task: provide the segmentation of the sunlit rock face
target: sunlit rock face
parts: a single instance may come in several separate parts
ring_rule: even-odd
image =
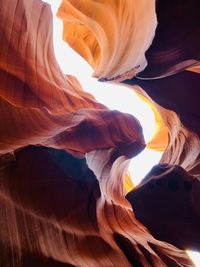
[[[94,76],[100,79],[105,78],[111,79],[124,74],[129,71],[133,71],[135,74],[144,69],[146,65],[145,52],[149,47],[153,39],[157,23],[155,9],[155,0],[144,0],[138,1],[134,0],[130,1],[118,0],[84,1],[71,0],[67,1],[63,1],[57,15],[64,21],[64,30],[63,37],[65,41],[82,56],[83,56],[94,69]]]
[[[75,77],[64,75],[56,62],[53,50],[52,37],[52,18],[50,7],[38,0],[26,2],[27,1],[14,2],[11,6],[9,1],[4,1],[0,4],[2,21],[0,25],[1,29],[0,74],[1,93],[0,98],[1,117],[0,124],[1,133],[0,138],[0,154],[11,152],[18,148],[31,144],[64,149],[81,155],[94,149],[115,147],[120,143],[122,148],[124,143],[126,145],[136,142],[143,150],[144,143],[141,126],[137,120],[130,115],[108,110],[106,107],[96,101],[93,96],[85,92]],[[121,122],[125,126],[118,127]]]
[[[0,215],[1,220],[0,235],[0,265],[8,267],[47,266],[79,266],[83,267],[94,266],[116,267],[143,266],[193,266],[186,253],[172,245],[179,245],[173,237],[167,240],[171,244],[155,239],[146,226],[157,236],[157,226],[150,226],[137,215],[141,222],[134,215],[134,202],[127,200],[124,182],[130,158],[138,154],[145,147],[141,124],[131,115],[109,110],[95,100],[93,96],[85,92],[75,77],[64,75],[56,62],[52,47],[52,18],[49,6],[38,0],[25,1],[3,0],[0,4],[1,21],[0,26],[1,48],[0,53]],[[70,41],[76,42],[75,47],[80,39],[87,36],[87,45],[81,44],[81,52],[98,73],[94,74],[99,78],[113,78],[125,73],[139,64],[138,72],[144,67],[145,53],[152,41],[156,24],[155,5],[154,1],[114,1],[64,1],[59,11],[65,20],[65,35],[76,33]],[[160,128],[169,130],[169,144],[162,160],[170,163],[175,161],[189,172],[198,174],[197,162],[199,150],[197,136],[182,126],[176,114],[161,106],[159,101],[153,102],[151,94],[147,92],[152,103],[158,110],[165,126]],[[86,20],[87,14],[87,23],[92,20],[92,25],[102,25],[96,30],[105,30],[99,35],[105,37],[99,48],[87,28],[82,29],[82,19]],[[66,22],[69,18],[69,11],[71,21],[79,22],[75,32],[72,24]],[[194,182],[191,197],[198,195],[198,187]],[[105,17],[109,16],[113,27],[106,24]],[[99,8],[109,14],[102,16],[102,12],[95,12]],[[154,143],[159,150],[159,141]],[[121,39],[127,41],[121,46]],[[148,97],[141,88],[141,93]],[[159,238],[164,239],[161,232]]]
[[[191,174],[200,178],[199,171],[199,153],[200,149],[199,130],[199,106],[198,104],[200,77],[198,73],[189,71],[184,71],[174,75],[160,79],[150,80],[144,80],[136,78],[125,82],[130,85],[138,85],[143,89],[138,90],[140,94],[148,94],[150,100],[160,114],[163,123],[168,129],[169,141],[161,160],[162,163],[167,163],[180,165]],[[162,127],[157,139],[153,140],[152,146],[158,149],[163,147],[162,133],[165,139],[166,129]]]

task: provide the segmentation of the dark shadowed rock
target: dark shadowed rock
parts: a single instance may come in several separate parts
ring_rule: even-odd
[[[183,249],[200,249],[200,231],[199,233],[200,217],[199,207],[200,199],[200,183],[198,179],[189,175],[180,166],[158,165],[153,167],[151,171],[137,188],[128,193],[127,198],[132,206],[137,219],[143,223],[157,239],[169,242]]]

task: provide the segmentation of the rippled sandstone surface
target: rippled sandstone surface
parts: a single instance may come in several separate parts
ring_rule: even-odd
[[[162,127],[149,145],[158,150],[165,150],[160,164],[151,171],[139,187],[133,190],[127,195],[124,185],[129,160],[145,148],[145,144],[140,123],[131,115],[110,110],[95,100],[93,96],[85,92],[76,78],[62,73],[54,56],[52,40],[52,17],[49,5],[37,0],[24,1],[4,0],[0,2],[0,47],[0,204],[0,265],[8,267],[47,266],[79,266],[83,267],[102,266],[108,267],[137,266],[194,266],[183,249],[190,247],[199,249],[199,240],[196,229],[199,222],[199,122],[198,92],[199,80],[198,66],[199,60],[199,22],[197,15],[198,1],[183,1],[184,5],[171,1],[140,1],[63,1],[58,13],[64,22],[64,39],[94,67],[94,76],[103,81],[126,82],[153,106],[157,115],[157,124]],[[167,13],[173,18],[177,15],[177,20],[170,24]],[[190,19],[187,25],[183,17],[187,11]],[[190,31],[192,36],[183,43],[184,37]],[[178,56],[164,58],[172,52]],[[112,27],[108,26],[107,16]],[[183,28],[185,32],[179,32]]]

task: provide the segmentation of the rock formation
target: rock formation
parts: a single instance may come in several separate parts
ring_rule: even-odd
[[[49,5],[39,0],[2,0],[0,4],[0,37],[1,41],[0,58],[0,214],[1,221],[0,234],[0,265],[5,267],[50,266],[79,266],[83,267],[102,266],[108,267],[137,266],[194,266],[183,249],[190,248],[199,249],[199,238],[197,234],[199,222],[199,153],[200,149],[198,120],[199,114],[198,100],[199,72],[199,39],[198,0],[189,1],[185,0],[182,7],[178,1],[136,1],[130,0],[89,1],[64,0],[57,14],[64,20],[64,39],[94,67],[94,76],[102,81],[123,82],[133,89],[153,107],[157,119],[158,131],[148,146],[158,150],[165,150],[159,166],[154,167],[139,187],[134,189],[127,195],[124,185],[129,160],[140,152],[145,146],[141,125],[133,116],[115,111],[111,111],[84,90],[76,78],[62,73],[54,56],[52,40],[52,17]],[[189,18],[187,24],[184,18],[186,13]]]

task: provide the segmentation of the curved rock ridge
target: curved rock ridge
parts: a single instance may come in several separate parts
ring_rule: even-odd
[[[157,131],[153,137],[147,145],[151,149],[164,152],[160,162],[175,165],[179,165],[192,175],[200,179],[200,143],[198,117],[198,105],[196,99],[198,99],[198,83],[194,83],[200,79],[193,80],[194,76],[189,77],[194,74],[187,71],[180,74],[152,81],[147,81],[135,79],[126,82],[130,88],[131,88],[148,103],[151,105],[154,111],[157,125]],[[178,91],[181,95],[181,89],[184,89],[184,94],[189,97],[185,99],[178,96]],[[192,102],[184,101],[190,97]],[[191,91],[197,94],[191,95],[190,92]],[[195,87],[190,87],[192,83]],[[200,78],[199,77],[196,73],[196,78]],[[160,88],[166,89],[161,91]],[[185,105],[186,110],[183,109]],[[193,105],[189,103],[194,103]]]
[[[145,68],[146,66],[145,52],[149,47],[154,36],[155,30],[157,24],[155,10],[155,0],[126,0],[108,0],[98,1],[70,0],[68,1],[63,1],[58,11],[58,15],[63,21],[64,28],[63,39],[89,63],[93,67],[94,71],[93,76],[99,79],[110,79],[119,78],[130,71],[130,75],[133,76]]]
[[[199,29],[200,29],[198,12],[199,8],[199,1],[197,0],[178,2],[180,1],[157,1],[155,7],[158,23],[154,40],[146,53],[148,64],[144,71],[139,73],[133,78],[132,70],[121,77],[115,69],[112,77],[115,77],[112,82],[124,82],[132,87],[141,97],[145,97],[153,108],[157,119],[157,132],[153,139],[148,146],[156,150],[165,151],[162,162],[173,164],[180,164],[188,171],[194,170],[192,174],[199,176],[199,152],[200,146],[199,137],[200,131],[199,116],[200,112],[198,103],[200,79],[199,73],[199,62],[200,56],[199,51],[200,39]],[[63,37],[70,45],[70,40],[73,39],[72,47],[79,52],[79,42],[82,36],[84,26],[90,24],[88,21],[92,16],[92,21],[99,23],[104,20],[106,16],[101,16],[101,11],[97,18],[95,10],[104,4],[107,8],[106,12],[115,13],[110,0],[105,3],[101,0],[101,5],[97,2],[84,4],[80,1],[63,1],[57,15],[63,19],[64,27]],[[77,29],[77,34],[73,35],[76,19],[84,20],[81,30]],[[113,42],[120,47],[125,38],[120,35],[120,40],[116,41],[114,37],[109,43]],[[96,60],[97,55],[91,53],[89,57],[84,56],[89,63]],[[130,42],[127,50],[136,48],[134,44]],[[125,25],[119,20],[117,31]],[[130,30],[127,35],[130,39],[135,36]],[[129,1],[124,1],[124,5],[130,9]],[[119,60],[120,64],[116,64],[116,68],[123,64],[123,60]],[[88,51],[81,43],[80,45],[84,52]],[[136,63],[135,58],[132,57],[133,66]],[[104,80],[109,80],[108,74]],[[129,26],[128,21],[126,26],[127,30]],[[115,53],[115,48],[110,52]],[[184,20],[187,16],[188,20]]]
[[[130,204],[124,197],[126,193],[123,186],[123,181],[128,163],[127,157],[121,156],[116,158],[115,149],[93,151],[86,154],[86,159],[78,159],[62,150],[42,147],[29,146],[15,152],[13,158],[1,157],[0,180],[0,209],[1,217],[0,240],[1,253],[0,262],[2,266],[16,266],[20,267],[35,266],[60,266],[103,266],[107,267],[136,266],[193,266],[185,252],[167,243],[156,240],[140,222],[136,219]],[[86,160],[88,165],[94,172],[90,170],[86,164]]]
[[[30,144],[35,145],[40,144],[51,147],[64,149],[81,155],[94,149],[115,147],[121,144],[121,148],[135,142],[138,143],[138,151],[144,147],[144,141],[141,127],[138,121],[130,115],[121,113],[116,111],[110,111],[103,105],[97,102],[93,96],[84,91],[76,78],[70,75],[64,75],[59,67],[54,55],[52,39],[52,16],[49,5],[45,4],[38,0],[34,1],[2,1],[0,4],[0,14],[1,18],[0,29],[1,40],[0,61],[0,82],[1,86],[0,97],[0,110],[1,114],[0,127],[0,154],[11,152],[16,149]]]
[[[146,228],[136,220],[134,214],[130,208],[130,203],[126,201],[122,181],[128,165],[128,161],[126,157],[122,156],[113,161],[112,155],[113,151],[103,150],[89,152],[86,156],[87,165],[92,169],[98,180],[101,191],[101,197],[97,201],[97,218],[100,226],[100,233],[109,243],[114,245],[116,241],[117,243],[131,264],[131,266],[194,266],[191,262],[187,260],[184,254],[185,252],[178,249],[167,243],[156,240],[153,236],[150,236]],[[128,266],[127,263],[124,261],[118,266]],[[115,238],[113,241],[113,232]],[[134,210],[134,202],[133,204],[133,212]],[[123,260],[123,255],[120,259]]]
[[[126,192],[124,184],[129,159],[139,153],[145,146],[140,123],[131,115],[109,110],[82,89],[76,78],[62,73],[55,59],[52,42],[52,18],[49,6],[38,0],[2,0],[0,4],[0,35],[1,39],[0,60],[0,169],[0,216],[1,220],[0,235],[0,265],[8,267],[47,266],[107,267],[152,266],[158,267],[167,266],[189,267],[193,265],[185,252],[168,243],[155,239],[143,224],[136,219],[131,205],[125,198]],[[147,24],[147,30],[140,25],[143,33],[140,40],[147,38],[141,51],[137,44],[139,61],[143,58],[145,50],[150,43],[153,36],[152,30],[156,24],[153,1],[149,1],[149,8],[146,13],[147,1],[143,1],[137,6],[138,14],[149,14],[144,16],[144,26],[150,15],[152,24]],[[128,7],[132,10],[134,2],[111,1],[106,3],[115,9],[120,5],[120,10]],[[105,3],[104,1],[87,2],[86,9],[96,3]],[[121,22],[127,18],[122,14]],[[77,155],[83,159],[76,158],[70,154]],[[176,151],[176,143],[171,145]],[[75,1],[64,1],[68,4]],[[187,149],[181,148],[185,154]]]
[[[199,95],[200,78],[199,74],[200,56],[199,48],[200,44],[200,23],[198,11],[200,7],[200,2],[197,0],[187,1],[167,1],[157,0],[155,6],[158,24],[152,44],[147,50],[145,54],[148,65],[143,71],[136,74],[135,70],[128,70],[124,71],[124,75],[120,75],[117,68],[123,64],[123,59],[120,64],[116,65],[111,78],[108,72],[101,81],[123,82],[132,88],[153,107],[157,121],[157,133],[147,146],[156,150],[164,151],[161,163],[176,165],[180,166],[184,169],[198,181],[200,178],[200,130],[199,117],[200,113],[199,104]],[[91,4],[89,12],[86,5],[84,10],[81,4],[78,5],[76,1],[64,1],[60,9],[58,15],[62,17],[64,22],[64,40],[70,43],[71,30],[73,33],[73,28],[67,33],[66,28],[74,22],[74,17],[73,12],[77,12],[78,16],[84,12],[92,14],[93,7]],[[64,8],[69,5],[73,6],[72,22],[67,21],[69,11]],[[99,57],[95,54],[90,54],[90,60],[87,56],[83,55],[89,63]],[[113,36],[114,44],[120,47],[126,38],[121,37],[117,44]],[[188,241],[192,247],[194,241],[187,234]],[[70,45],[78,52],[79,47],[73,44]],[[194,224],[198,223],[198,217],[192,218]],[[138,61],[132,56],[132,66]],[[134,49],[134,43],[130,42],[128,46]],[[81,36],[74,36],[74,40],[80,40]],[[158,220],[154,227],[161,227]],[[124,26],[122,22],[117,29],[118,30]],[[110,3],[106,4],[110,13]],[[128,36],[133,35],[129,30]],[[99,23],[99,17],[95,20]],[[130,28],[127,21],[127,29]],[[173,236],[169,242],[173,242]],[[183,192],[179,195],[183,197]],[[194,195],[192,191],[191,198]],[[128,2],[124,4],[128,6]],[[111,52],[114,53],[115,49]]]
[[[148,64],[144,71],[138,74],[135,78],[125,81],[125,83],[130,85],[134,88],[139,85],[141,94],[147,96],[159,112],[164,124],[168,129],[169,141],[161,162],[179,165],[186,169],[189,173],[200,179],[200,158],[199,154],[200,148],[200,128],[199,119],[200,113],[199,102],[200,92],[199,94],[200,80],[199,70],[200,60],[200,23],[198,10],[200,9],[200,3],[198,0],[186,1],[162,1],[158,0],[156,3],[156,11],[158,24],[152,44],[146,53],[146,56]],[[157,148],[163,145],[161,140],[155,138],[152,145],[156,144]],[[164,128],[160,134],[165,133]]]

